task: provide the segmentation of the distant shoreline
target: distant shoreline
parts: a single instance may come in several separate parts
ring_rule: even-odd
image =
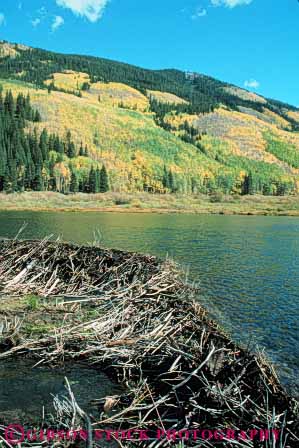
[[[281,212],[254,211],[242,212],[236,212],[228,210],[223,212],[213,211],[204,211],[200,210],[196,211],[186,209],[181,211],[173,209],[145,209],[129,208],[125,209],[119,208],[90,208],[86,209],[74,208],[16,208],[6,208],[4,209],[0,208],[0,212],[10,211],[21,212],[55,212],[76,213],[80,212],[91,213],[106,213],[139,214],[178,214],[185,215],[189,214],[196,215],[207,215],[230,216],[264,216],[299,217],[299,211]]]
[[[191,196],[183,195],[155,195],[147,193],[121,193],[87,194],[64,195],[52,192],[24,192],[26,193],[0,194],[0,211],[28,211],[51,212],[96,212],[119,213],[145,213],[168,214],[187,214],[220,215],[263,216],[299,216],[299,196],[294,196],[275,197],[271,196],[255,196],[195,195]]]

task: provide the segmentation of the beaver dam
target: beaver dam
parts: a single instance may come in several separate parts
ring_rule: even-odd
[[[41,406],[40,416],[35,415],[34,428],[41,430],[55,428],[68,436],[81,430],[82,440],[70,437],[41,441],[25,440],[22,446],[94,446],[147,447],[186,446],[267,447],[299,447],[298,403],[285,392],[271,366],[262,354],[253,352],[234,343],[208,315],[199,303],[196,291],[182,280],[181,273],[173,262],[159,260],[154,257],[90,247],[82,247],[50,241],[0,241],[0,375],[13,365],[14,375],[19,371],[23,374],[24,391],[19,390],[19,402],[26,391],[26,375],[33,378],[37,387],[44,371],[56,378],[60,371],[65,381],[64,394],[53,395],[51,412]],[[7,413],[7,407],[0,396],[0,444],[12,446],[5,438],[5,429],[13,412]],[[77,394],[71,376],[75,378],[77,369],[84,369],[77,377],[82,389]],[[30,401],[39,403],[41,396],[39,388]],[[22,426],[30,425],[30,417],[23,414]],[[84,382],[90,373],[91,380]],[[11,386],[8,378],[7,389]]]

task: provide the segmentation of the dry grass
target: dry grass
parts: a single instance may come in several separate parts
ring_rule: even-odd
[[[148,111],[149,107],[149,102],[147,98],[137,90],[125,84],[113,82],[106,83],[102,82],[99,82],[91,84],[89,75],[85,73],[68,70],[61,73],[54,73],[52,78],[46,81],[45,84],[49,85],[53,82],[56,87],[71,92],[77,92],[81,90],[84,83],[89,83],[91,87],[89,91],[82,91],[82,96],[90,102],[97,104],[100,102],[108,106],[117,106],[121,103],[129,109],[135,109],[144,112]]]
[[[182,213],[240,215],[256,215],[299,216],[299,196],[272,197],[268,196],[235,196],[217,195],[207,196],[198,194],[193,196],[183,195],[155,195],[147,193],[122,193],[88,194],[80,193],[72,195],[64,195],[52,192],[24,192],[26,193],[0,194],[0,211],[13,210],[52,211],[87,211],[154,213]]]
[[[266,108],[263,108],[263,112],[257,111],[253,109],[247,107],[239,106],[238,108],[240,112],[244,113],[245,114],[251,115],[267,123],[269,123],[275,125],[280,129],[289,130],[291,130],[291,126],[289,122],[276,113]]]
[[[18,56],[19,52],[18,50],[24,50],[22,51],[29,50],[30,47],[27,46],[22,44],[14,44],[7,42],[1,41],[0,39],[0,58],[6,57],[9,56],[12,58],[14,58]]]
[[[263,109],[263,114],[270,119],[272,123],[277,125],[278,127],[283,129],[287,129],[291,130],[291,126],[288,121],[276,113],[266,108]]]
[[[188,101],[185,100],[173,94],[166,92],[157,91],[151,90],[147,90],[148,96],[153,97],[153,98],[161,103],[178,104],[188,104]]]
[[[82,89],[82,85],[86,82],[90,83],[90,78],[88,74],[80,72],[70,71],[72,70],[67,70],[62,73],[54,73],[52,78],[44,82],[46,86],[47,85],[51,85],[52,81],[57,88],[66,90],[72,92],[77,92]]]
[[[232,87],[225,87],[224,90],[232,95],[234,95],[244,100],[249,101],[266,104],[267,103],[266,99],[261,96],[243,89],[236,87],[230,86]]]
[[[9,43],[1,43],[0,41],[0,58],[3,58],[9,56],[13,58],[15,58],[18,54],[17,50],[15,49],[14,45],[13,45]]]
[[[244,113],[233,111],[228,111],[224,109],[219,109],[213,113],[198,117],[193,123],[200,131],[204,131],[213,136],[228,142],[233,153],[244,156],[250,159],[263,161],[269,163],[273,163],[290,171],[290,168],[270,153],[266,152],[267,142],[264,136],[264,132],[270,132],[283,142],[293,144],[299,151],[299,138],[298,134],[288,132],[278,128],[275,124],[268,123],[255,116],[249,115]]]
[[[167,121],[176,129],[186,121],[196,127],[202,132],[206,132],[210,135],[224,140],[229,143],[232,153],[237,152],[251,158],[272,163],[281,164],[278,160],[265,152],[266,144],[263,134],[269,131],[283,142],[295,144],[299,151],[299,138],[298,134],[289,132],[283,129],[288,124],[285,120],[268,110],[264,108],[264,115],[250,109],[242,108],[241,112],[233,111],[229,111],[223,108],[221,108],[212,113],[198,116],[183,114],[178,115],[172,114],[168,114]]]
[[[287,113],[289,117],[293,119],[299,123],[299,111],[288,111]]]
[[[124,108],[137,110],[143,112],[147,112],[149,109],[149,102],[147,98],[141,93],[137,90],[125,84],[113,82],[106,83],[98,82],[93,84],[92,85],[90,91],[82,94],[87,98],[93,97],[95,101],[100,101],[102,103],[112,106],[118,106],[121,102]]]

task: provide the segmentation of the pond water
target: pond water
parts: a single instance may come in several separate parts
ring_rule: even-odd
[[[69,396],[66,387],[65,377],[67,378],[71,389],[75,396],[78,404],[84,411],[95,416],[99,415],[99,411],[98,406],[91,401],[95,399],[100,399],[108,395],[119,394],[121,391],[120,387],[112,383],[104,373],[78,363],[66,365],[60,368],[59,367],[51,368],[47,366],[34,367],[35,362],[28,359],[16,358],[18,359],[1,360],[0,365],[0,417],[1,421],[7,424],[18,423],[28,424],[41,421],[44,413],[46,420],[51,415],[56,415],[53,403],[53,399],[57,396],[61,400]]]
[[[200,285],[201,292],[199,299],[233,336],[244,343],[257,344],[261,347],[265,347],[267,353],[278,367],[281,378],[293,393],[299,394],[299,286],[298,282],[299,262],[299,219],[286,217],[220,216],[104,213],[20,212],[0,212],[0,237],[14,237],[24,222],[29,223],[21,236],[25,238],[41,238],[49,235],[60,236],[63,240],[81,243],[93,242],[95,233],[103,246],[148,253],[164,257],[168,254],[189,270],[191,278]]]

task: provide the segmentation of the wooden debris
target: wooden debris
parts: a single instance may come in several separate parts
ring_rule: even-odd
[[[147,429],[153,435],[159,428],[165,430],[225,429],[246,430],[259,428],[281,430],[280,442],[271,441],[257,442],[248,440],[243,445],[240,441],[222,440],[222,446],[229,447],[238,446],[276,448],[299,446],[298,403],[286,394],[273,369],[262,356],[237,345],[208,316],[205,310],[200,305],[195,291],[181,280],[180,272],[173,263],[160,261],[152,257],[94,248],[63,244],[45,240],[41,242],[25,241],[5,241],[0,244],[0,292],[18,294],[34,293],[42,295],[55,302],[55,296],[71,296],[73,302],[76,297],[82,298],[81,305],[90,300],[99,312],[99,318],[73,326],[64,325],[40,339],[23,341],[11,349],[0,353],[0,360],[7,357],[27,354],[37,359],[38,363],[53,364],[69,360],[76,361],[83,360],[100,369],[104,369],[113,378],[126,386],[126,392],[118,397],[93,397],[102,409],[101,419],[92,422],[92,428],[100,430],[109,427],[125,430],[132,428]],[[156,448],[173,444],[167,440],[157,440],[153,437],[150,442],[140,440],[121,442],[121,447],[146,446]],[[197,442],[190,439],[184,441],[184,446],[214,446],[208,440]]]

